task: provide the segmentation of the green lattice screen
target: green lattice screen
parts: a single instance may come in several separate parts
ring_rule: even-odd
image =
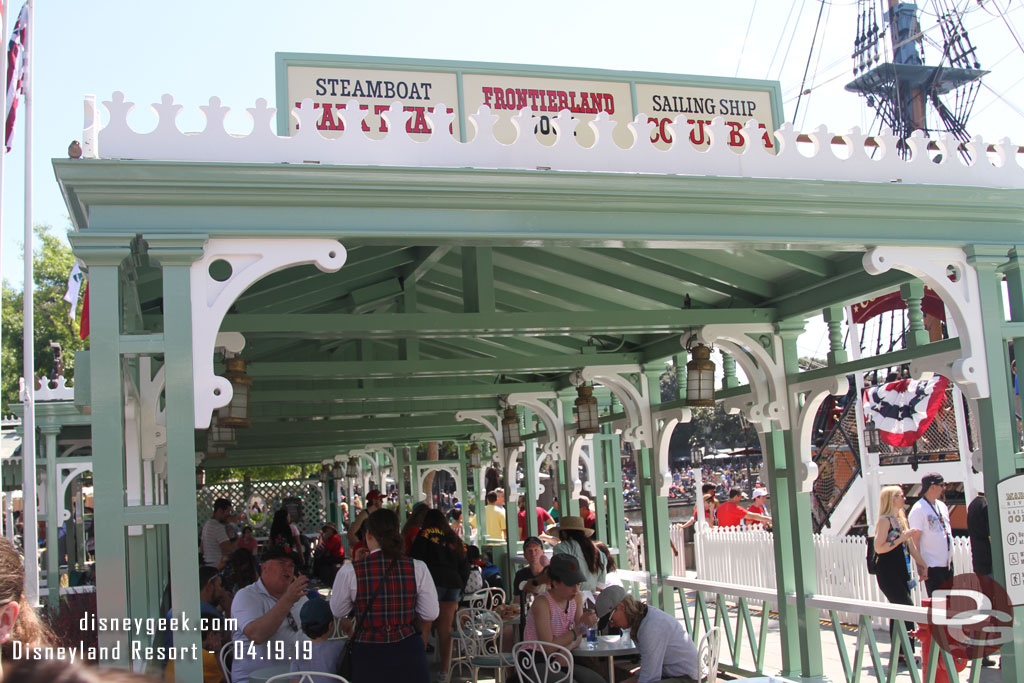
[[[281,507],[288,498],[301,500],[302,520],[292,519],[303,534],[317,534],[327,518],[322,486],[319,481],[281,480],[277,481],[227,482],[210,485],[197,492],[197,508],[199,525],[204,524],[210,518],[214,501],[221,497],[229,498],[240,515],[239,526],[247,524],[253,526],[255,536],[262,536],[268,533],[275,511]]]

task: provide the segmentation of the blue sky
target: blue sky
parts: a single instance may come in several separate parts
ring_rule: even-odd
[[[70,140],[81,138],[84,94],[95,94],[101,102],[118,89],[137,104],[130,121],[146,131],[156,122],[147,105],[169,92],[184,109],[178,123],[183,130],[200,130],[204,124],[197,108],[215,94],[233,111],[228,121],[243,129],[248,120],[244,110],[260,97],[275,101],[274,52],[282,51],[504,62],[769,79],[781,81],[786,119],[791,120],[820,6],[817,0],[741,0],[718,4],[676,0],[632,4],[599,0],[574,4],[523,2],[336,2],[211,0],[162,3],[134,0],[37,0],[35,11],[34,220],[62,230],[70,223],[49,160],[66,156]],[[961,0],[956,4],[972,7],[965,21],[984,68],[995,69],[978,98],[970,129],[992,140],[1004,137],[1024,143],[1024,52],[1007,26],[1024,25],[1021,2]],[[856,0],[837,0],[826,5],[808,81],[811,92],[801,104],[796,126],[807,131],[823,123],[834,131],[869,126],[874,114],[841,87],[851,79],[851,53],[855,27]],[[2,276],[18,286],[21,281],[20,245],[23,227],[23,129],[19,122],[14,151],[6,157],[3,182]],[[21,0],[10,0],[9,14],[16,17]],[[1011,5],[1005,22],[996,10]],[[921,2],[926,13],[932,10],[931,0]]]

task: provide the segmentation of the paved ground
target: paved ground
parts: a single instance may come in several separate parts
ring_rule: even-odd
[[[836,637],[830,625],[823,625],[820,631],[821,637],[824,671],[827,678],[836,683],[846,683],[847,679],[844,669]],[[782,663],[778,620],[770,617],[767,632],[767,644],[765,648],[763,671],[765,675],[777,675],[781,669]],[[745,631],[737,662],[729,650],[724,638],[719,659],[723,665],[733,665],[746,669],[754,670],[754,657]],[[875,630],[875,636],[877,641],[880,659],[884,668],[884,675],[888,676],[890,644],[887,630]],[[842,638],[851,667],[856,658],[857,642],[857,629],[845,627]],[[863,648],[860,681],[878,681],[866,641]],[[998,668],[981,667],[979,683],[1001,683],[1002,677]],[[913,679],[906,668],[900,668],[895,683],[910,683]],[[479,678],[481,682],[495,680],[493,671],[483,669]],[[723,681],[740,676],[720,670],[719,680]],[[755,632],[760,629],[760,615],[755,613],[752,617]],[[971,670],[971,664],[960,676],[960,680],[966,681]],[[730,615],[730,621],[735,626],[737,616],[733,610]],[[994,658],[998,664],[999,658],[997,654]],[[455,680],[464,680],[461,676]]]

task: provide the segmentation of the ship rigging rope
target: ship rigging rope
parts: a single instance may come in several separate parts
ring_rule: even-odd
[[[751,11],[745,35],[743,41],[735,72],[733,77],[738,77],[740,68],[747,43],[756,11],[757,4],[757,0],[754,0]]]
[[[786,32],[793,14],[793,11],[796,6],[795,0],[790,6],[790,10],[782,30],[774,52],[765,74],[765,79],[769,78],[779,51],[784,41]],[[782,71],[789,54],[789,49],[794,42],[791,35],[790,41],[785,41],[787,45],[786,53],[780,66],[779,73],[775,80],[780,80]],[[794,34],[799,23],[799,20],[806,2],[806,0],[801,0],[800,11],[797,15],[793,28]]]
[[[824,13],[825,2],[821,0],[821,4],[811,45],[808,54],[803,77],[800,88],[800,94],[798,96],[792,120],[793,125],[796,126],[796,120],[807,79],[807,77],[817,40],[818,31],[819,31]]]

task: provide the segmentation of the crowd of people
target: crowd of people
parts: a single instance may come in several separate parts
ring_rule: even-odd
[[[702,482],[714,484],[718,494],[722,495],[735,488],[750,493],[756,486],[760,465],[749,467],[745,464],[710,464],[706,462],[702,465]],[[690,504],[694,502],[695,479],[690,468],[683,467],[671,469],[672,479],[669,488],[668,496],[670,500]],[[634,460],[624,458],[622,466],[624,503],[627,509],[638,508],[641,504],[640,493],[637,483],[636,466]]]
[[[229,499],[216,500],[213,514],[202,530],[201,612],[232,617],[234,632],[204,634],[204,669],[216,680],[216,652],[227,642],[233,642],[232,682],[245,683],[253,672],[276,662],[292,659],[292,670],[339,671],[346,656],[351,658],[350,680],[356,683],[373,679],[431,681],[425,649],[431,633],[436,634],[438,680],[444,683],[451,663],[453,622],[467,595],[487,586],[503,586],[502,576],[487,554],[464,542],[450,521],[455,505],[445,512],[421,502],[413,508],[403,528],[377,491],[366,494],[365,508],[355,515],[347,531],[347,554],[334,524],[325,524],[309,563],[286,510],[276,512],[271,532],[256,563],[249,531],[243,528],[236,537],[228,527],[233,508]],[[622,595],[614,559],[608,547],[594,540],[595,516],[586,497],[579,499],[581,515],[561,515],[556,504],[550,509],[520,505],[519,518],[525,565],[512,580],[513,595],[523,597],[521,637],[578,648],[588,627],[633,628],[642,653],[640,681],[696,674],[696,648],[681,627],[666,634],[659,624],[659,612]],[[487,519],[505,519],[503,490],[488,493]],[[525,537],[527,514],[536,515],[541,536]],[[597,672],[579,665],[576,681],[596,681]],[[310,588],[318,581],[331,587],[329,601]],[[348,640],[330,639],[336,623]],[[490,533],[505,533],[504,527],[488,528]],[[643,666],[659,674],[645,677]],[[353,643],[346,655],[341,642]]]

